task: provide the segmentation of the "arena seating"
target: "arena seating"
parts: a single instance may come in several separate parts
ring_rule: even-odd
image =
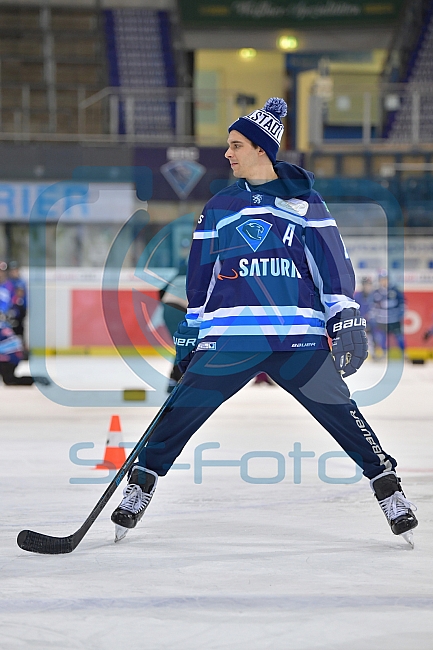
[[[79,97],[86,97],[106,86],[105,65],[105,49],[100,14],[97,10],[84,8],[77,9],[45,6],[35,7],[10,6],[0,7],[1,100],[1,125],[4,132],[38,133],[45,132],[76,133],[77,129]],[[102,127],[100,113],[87,127],[93,132],[99,133]]]
[[[391,120],[389,130],[389,139],[396,142],[408,142],[412,140],[413,136],[412,107],[413,93],[416,89],[420,95],[419,132],[419,141],[433,141],[433,94],[431,88],[431,82],[433,78],[433,4],[427,15],[426,21],[419,37],[417,45],[412,53],[404,79],[408,84],[406,91],[403,96],[401,106]]]
[[[133,129],[136,134],[148,134],[161,135],[173,133],[174,117],[173,103],[166,89],[175,86],[175,72],[170,35],[169,18],[167,12],[135,8],[105,10],[105,24],[109,66],[110,86],[121,86],[125,97],[128,93],[128,89],[135,92],[129,96],[135,95]],[[125,102],[122,102],[120,108],[120,132],[126,132],[125,115]],[[140,89],[147,89],[146,95],[139,93]]]

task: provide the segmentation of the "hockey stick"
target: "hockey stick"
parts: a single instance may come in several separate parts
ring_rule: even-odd
[[[66,537],[55,537],[28,530],[24,530],[19,533],[17,539],[17,543],[20,548],[30,552],[44,554],[63,554],[72,552],[79,544],[102,511],[133,464],[136,458],[142,451],[155,429],[167,412],[173,401],[178,391],[181,381],[180,380],[164,403],[161,408],[131,452],[125,462],[119,470],[116,475],[83,524],[75,533]]]

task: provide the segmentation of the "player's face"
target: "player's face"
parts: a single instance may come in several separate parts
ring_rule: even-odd
[[[229,160],[233,175],[237,178],[249,178],[253,173],[259,163],[260,153],[261,149],[253,146],[250,140],[237,131],[234,130],[230,132],[227,142],[229,146],[224,156]]]

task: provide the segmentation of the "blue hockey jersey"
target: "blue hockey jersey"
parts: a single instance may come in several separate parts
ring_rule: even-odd
[[[310,172],[285,162],[277,162],[274,168],[279,178],[261,185],[250,185],[242,179],[215,195],[206,205],[194,232],[187,273],[188,308],[186,317],[188,325],[200,328],[198,349],[234,351],[290,351],[310,349],[329,349],[325,327],[326,321],[344,308],[358,306],[353,297],[355,286],[354,272],[336,224],[319,194],[312,189],[314,178]]]

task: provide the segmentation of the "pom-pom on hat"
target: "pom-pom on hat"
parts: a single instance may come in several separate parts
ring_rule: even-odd
[[[287,115],[287,104],[282,98],[272,97],[266,101],[262,109],[257,109],[245,116],[238,118],[228,129],[229,134],[232,130],[236,130],[264,150],[273,164],[276,162],[276,157],[281,141],[284,129],[281,119]]]

